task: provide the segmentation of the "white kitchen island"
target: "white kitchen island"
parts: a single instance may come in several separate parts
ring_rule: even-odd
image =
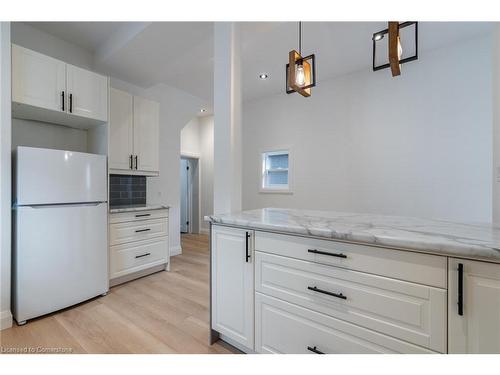
[[[206,217],[211,223],[211,341],[221,339],[249,353],[500,353],[500,228],[487,224],[469,224],[401,217],[320,211],[311,211],[268,208],[231,214]]]

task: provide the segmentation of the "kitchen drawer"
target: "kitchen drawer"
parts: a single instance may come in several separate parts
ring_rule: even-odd
[[[446,352],[447,322],[447,294],[445,290],[350,270],[259,252],[255,252],[255,279],[256,291],[317,311],[336,318],[440,352]]]
[[[325,264],[371,273],[442,288],[446,288],[447,278],[447,264],[446,257],[426,254],[347,243],[285,235],[255,231],[255,250]]]
[[[110,225],[110,245],[112,246],[120,244],[168,235],[168,220],[164,218],[152,219],[119,223],[113,224]]]
[[[343,354],[396,353],[424,353],[428,354],[433,352],[427,349],[336,319],[320,313],[297,306],[256,292],[255,299],[255,316],[256,320],[255,333],[255,350],[260,353],[306,354],[304,353],[314,354],[313,349],[330,355],[336,353]]]
[[[111,213],[110,216],[109,221],[111,224],[116,223],[144,220],[149,219],[168,218],[168,209],[158,209],[156,210],[137,211],[131,212],[125,212]]]
[[[130,243],[122,245],[112,246],[110,248],[110,278],[112,279],[134,272],[162,264],[167,263],[168,253],[168,237],[160,237],[156,239]]]

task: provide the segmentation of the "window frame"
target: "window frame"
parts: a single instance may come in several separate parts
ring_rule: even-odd
[[[292,151],[292,147],[289,146],[285,147],[277,147],[262,149],[259,154],[260,160],[260,172],[259,193],[284,194],[293,194],[292,186],[293,180],[293,168]],[[287,171],[288,175],[288,182],[287,187],[276,186],[276,187],[269,186],[265,186],[266,178],[266,160],[267,156],[272,154],[279,155],[286,153],[288,154],[288,167]]]

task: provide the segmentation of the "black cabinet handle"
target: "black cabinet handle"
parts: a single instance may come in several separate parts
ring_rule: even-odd
[[[65,93],[63,90],[61,95],[62,97],[62,111],[65,111]]]
[[[308,249],[308,252],[311,253],[325,255],[342,258],[346,258],[348,257],[344,254],[340,253],[331,253],[322,251],[315,249]]]
[[[152,215],[148,213],[149,214],[137,214],[135,215],[136,219],[138,217],[146,217]]]
[[[458,267],[458,315],[463,316],[463,264],[459,262]]]
[[[249,232],[246,232],[246,262],[249,262],[250,257],[249,252],[249,240],[250,236]]]
[[[73,98],[72,93],[70,93],[69,98],[69,112],[72,113],[72,100],[73,102],[72,98],[72,96]]]
[[[315,286],[313,287],[308,286],[308,289],[313,291],[316,292],[332,296],[338,298],[346,300],[348,298],[345,296],[341,293],[335,293],[323,290],[316,287]]]
[[[318,350],[316,346],[313,347],[307,346],[307,350],[308,350],[317,354],[325,354],[325,353]]]
[[[129,157],[129,168],[132,169],[133,169],[133,157],[131,154]]]
[[[138,167],[138,157],[139,156],[135,155],[135,168],[137,171]]]
[[[149,231],[152,229],[148,228],[146,229],[135,230],[136,233]]]
[[[144,254],[135,256],[136,259],[139,258],[145,257],[151,255],[151,253],[146,253]]]

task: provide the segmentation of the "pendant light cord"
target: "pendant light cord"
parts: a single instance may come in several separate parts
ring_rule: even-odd
[[[299,21],[299,54],[302,55],[301,49],[302,41],[302,23],[303,22]]]

